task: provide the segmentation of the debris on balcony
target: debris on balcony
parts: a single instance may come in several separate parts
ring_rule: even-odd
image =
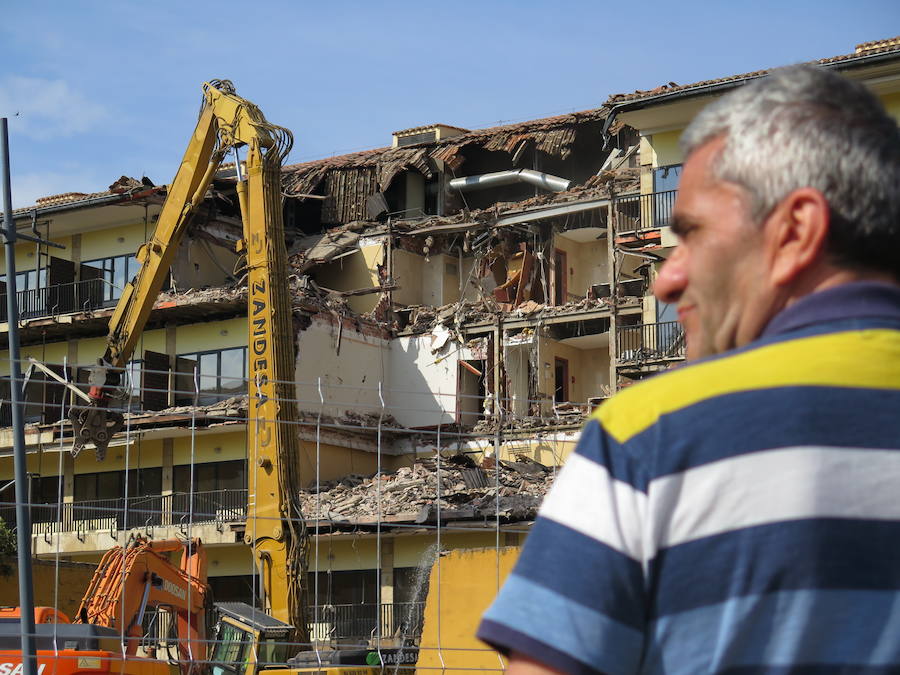
[[[498,517],[507,522],[525,521],[533,519],[555,476],[554,470],[524,456],[517,457],[517,461],[500,461],[498,465],[478,466],[467,454],[441,458],[440,473],[436,456],[418,460],[412,467],[403,467],[394,472],[385,472],[378,476],[367,477],[351,474],[337,481],[322,484],[318,492],[311,490],[301,492],[302,508],[308,519],[315,521],[327,521],[339,526],[365,525],[374,523],[379,514],[385,522],[431,524],[437,522],[439,508],[442,522],[462,520],[483,520]]]

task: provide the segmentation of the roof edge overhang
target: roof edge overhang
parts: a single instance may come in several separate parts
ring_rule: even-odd
[[[694,86],[670,92],[664,92],[641,98],[610,104],[610,111],[609,120],[621,113],[642,109],[648,107],[694,97],[706,96],[741,86],[748,82],[765,76],[778,68],[772,68],[767,70],[724,82],[716,82]],[[836,70],[847,70],[894,61],[900,61],[900,49],[891,52],[868,55],[862,55],[835,62],[823,63],[812,62],[808,64]]]

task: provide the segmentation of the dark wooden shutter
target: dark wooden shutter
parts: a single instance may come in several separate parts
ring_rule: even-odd
[[[48,267],[48,302],[47,311],[54,314],[71,312],[76,310],[74,287],[76,268],[76,264],[71,261],[51,256]]]
[[[177,357],[176,361],[175,376],[175,401],[176,405],[193,405],[195,398],[195,389],[194,372],[197,365],[197,360],[180,357]]]
[[[143,368],[141,386],[141,402],[144,410],[161,410],[168,407],[170,359],[168,355],[147,350],[143,354]]]
[[[83,311],[100,308],[103,304],[104,296],[103,270],[87,265],[80,265],[79,270],[79,277],[78,292],[76,295],[77,311]]]

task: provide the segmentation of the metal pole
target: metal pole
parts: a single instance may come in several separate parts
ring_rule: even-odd
[[[16,232],[12,215],[8,123],[7,118],[0,118],[0,161],[2,165],[3,209],[3,231],[5,243],[8,321],[8,342],[11,384],[10,390],[12,421],[14,437],[14,466],[17,532],[17,551],[22,659],[24,675],[36,675],[36,664],[33,583],[31,559],[31,525],[28,504],[27,463],[25,450],[22,401],[18,324],[19,319],[16,292],[15,249]]]

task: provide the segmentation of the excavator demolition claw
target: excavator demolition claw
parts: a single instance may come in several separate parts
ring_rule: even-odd
[[[74,437],[71,454],[76,457],[87,443],[94,443],[96,450],[96,461],[102,461],[105,457],[109,441],[124,426],[124,417],[121,413],[101,407],[73,407],[70,413],[70,420],[73,427]]]

